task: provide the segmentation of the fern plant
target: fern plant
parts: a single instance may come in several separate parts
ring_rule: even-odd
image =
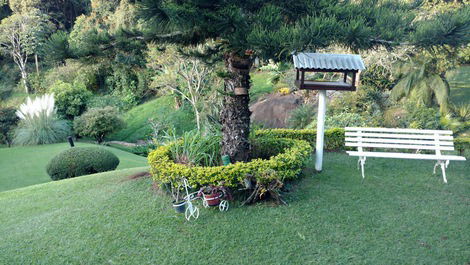
[[[54,143],[64,141],[70,132],[70,126],[67,121],[58,119],[55,108],[54,107],[55,103],[53,94],[46,94],[32,100],[28,97],[26,102],[22,104],[16,113],[20,120],[18,127],[15,131],[13,143],[19,145],[33,145]]]

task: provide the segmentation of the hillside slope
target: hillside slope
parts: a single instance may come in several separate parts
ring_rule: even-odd
[[[0,192],[3,191],[27,186],[51,181],[50,177],[47,175],[46,168],[47,163],[56,155],[64,150],[70,148],[67,142],[57,144],[4,148],[0,148]],[[131,168],[136,167],[147,166],[147,158],[139,156],[110,147],[102,146],[117,155],[120,160],[119,169]],[[96,146],[98,145],[87,143],[81,143],[79,142],[75,145],[79,147]]]

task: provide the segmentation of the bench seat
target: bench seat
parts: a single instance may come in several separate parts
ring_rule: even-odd
[[[424,154],[417,154],[405,153],[383,152],[365,152],[351,151],[347,151],[348,154],[352,156],[378,157],[381,158],[397,158],[410,159],[433,160],[447,160],[466,161],[465,157],[458,156],[452,155],[446,155]]]

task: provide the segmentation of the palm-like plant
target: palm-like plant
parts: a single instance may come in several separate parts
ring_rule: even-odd
[[[407,62],[402,63],[398,66],[397,70],[399,81],[394,87],[391,94],[393,99],[398,100],[405,98],[412,99],[421,105],[431,106],[436,102],[440,107],[441,112],[447,112],[449,101],[449,93],[450,89],[449,84],[445,77],[445,71],[438,69],[438,63],[436,58],[421,56],[416,56],[416,57]]]
[[[53,94],[46,94],[33,100],[28,97],[26,102],[22,104],[16,114],[21,120],[18,127],[15,132],[14,141],[13,139],[14,144],[23,145],[29,145],[46,144],[64,141],[70,132],[70,127],[67,121],[58,119],[56,113],[54,106],[55,103]]]

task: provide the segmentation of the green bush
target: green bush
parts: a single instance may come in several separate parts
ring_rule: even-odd
[[[97,147],[73,147],[56,155],[48,164],[46,170],[52,180],[57,180],[76,177],[96,173],[113,170],[119,165],[119,158],[111,152],[103,148]]]
[[[266,129],[264,130],[257,130],[255,133],[256,137],[265,137],[284,138],[302,140],[306,141],[313,146],[317,145],[316,144],[316,130],[312,129],[292,130],[294,129]],[[345,137],[345,133],[344,129],[338,128],[333,128],[331,129],[325,130],[325,144],[324,148],[331,151],[336,150],[345,150],[344,141]]]
[[[158,183],[178,183],[184,177],[188,179],[190,185],[195,186],[224,183],[227,186],[234,187],[241,183],[249,174],[259,183],[267,183],[274,179],[284,180],[291,179],[298,177],[310,156],[312,149],[310,145],[305,141],[288,139],[263,137],[253,140],[253,146],[263,145],[263,150],[277,150],[281,152],[272,156],[268,159],[257,158],[245,163],[240,162],[224,166],[205,167],[199,166],[190,166],[182,164],[178,164],[173,161],[171,151],[172,145],[181,144],[178,142],[173,142],[168,145],[162,146],[150,153],[148,159],[154,180]],[[267,172],[276,172],[273,174],[264,174]]]
[[[441,129],[440,122],[440,114],[438,109],[430,108],[413,104],[413,105],[410,104],[406,106],[407,113],[406,117],[408,125],[407,128],[424,129]]]
[[[300,106],[294,110],[292,112],[288,122],[289,123],[289,127],[296,129],[302,129],[304,128],[311,123],[315,116],[315,111],[313,105],[305,104]]]
[[[92,93],[86,89],[86,88],[83,84],[75,82],[73,85],[69,83],[65,83],[61,81],[57,81],[49,90],[54,94],[54,99],[55,97],[57,113],[63,117],[71,120],[75,117],[80,115],[84,112],[86,108],[87,102],[92,95]]]
[[[362,127],[367,126],[367,122],[365,118],[360,115],[361,114],[348,112],[344,112],[342,113],[335,114],[327,116],[326,115],[325,124],[325,128],[328,129],[333,128],[356,127]],[[307,126],[307,129],[314,128],[316,128],[317,124],[316,118],[314,121]]]
[[[461,155],[465,155],[465,152],[470,150],[470,137],[461,137],[459,138],[455,138],[454,140],[454,144],[455,148],[459,153]]]
[[[98,143],[102,143],[105,137],[111,133],[124,127],[124,123],[120,117],[116,109],[112,107],[107,107],[103,108],[95,108],[89,110],[79,117],[76,118],[74,122],[74,128],[76,133],[81,136],[85,136],[94,138]]]
[[[4,142],[9,146],[11,145],[13,136],[13,130],[16,126],[19,120],[19,118],[16,114],[16,110],[13,108],[0,108],[0,143]]]

